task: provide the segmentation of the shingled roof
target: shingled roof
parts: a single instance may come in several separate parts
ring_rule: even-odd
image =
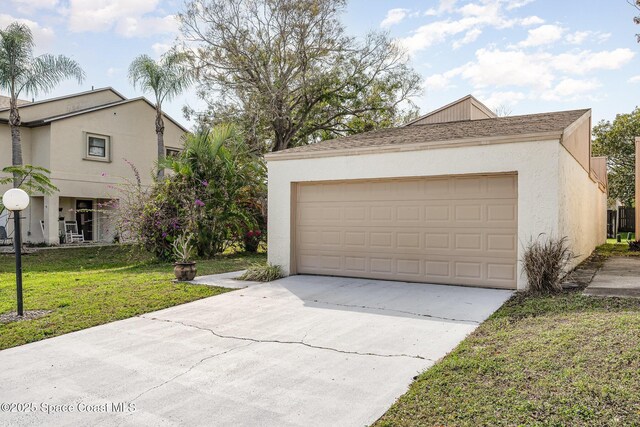
[[[330,155],[333,151],[342,153],[346,150],[351,150],[380,147],[397,147],[413,145],[419,143],[432,143],[461,142],[483,138],[530,136],[537,134],[551,134],[556,133],[559,139],[566,128],[591,110],[587,109],[566,111],[547,113],[441,123],[425,124],[415,124],[403,127],[384,129],[320,142],[313,144],[293,148],[268,155],[268,159],[277,160],[279,156],[285,157],[301,155]]]

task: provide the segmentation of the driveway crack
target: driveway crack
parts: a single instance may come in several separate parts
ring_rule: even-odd
[[[178,324],[187,327],[197,329],[208,332],[219,338],[246,341],[253,343],[270,343],[290,345],[300,345],[310,348],[334,352],[344,354],[362,356],[367,356],[389,358],[411,358],[423,360],[434,361],[433,359],[428,358],[418,355],[411,355],[402,353],[396,354],[385,354],[369,352],[363,352],[343,350],[331,347],[321,346],[315,345],[302,341],[275,340],[261,339],[254,338],[220,334],[212,329],[174,320],[143,316],[138,316],[144,319],[155,321]]]
[[[164,386],[169,383],[187,374],[200,365],[206,361],[226,354],[237,349],[247,347],[255,343],[250,343],[243,345],[237,346],[227,350],[207,356],[201,359],[190,366],[187,370],[168,379],[159,384],[152,387],[142,392],[129,401],[131,402],[135,401],[144,395],[154,390]]]

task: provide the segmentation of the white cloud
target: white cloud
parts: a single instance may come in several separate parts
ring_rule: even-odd
[[[571,44],[575,44],[577,45],[581,44],[587,40],[591,34],[591,32],[589,31],[576,31],[576,32],[568,34],[566,38],[567,43]]]
[[[524,47],[533,47],[545,45],[553,43],[561,39],[565,30],[561,26],[548,24],[549,25],[543,25],[537,28],[528,31],[528,38],[517,45]]]
[[[115,29],[116,33],[125,37],[137,37],[168,33],[175,33],[178,29],[178,25],[173,16],[154,16],[153,13],[157,11],[159,0],[70,0],[68,9],[64,12],[68,17],[69,29],[73,32],[103,32]]]
[[[526,93],[515,91],[498,91],[492,93],[487,97],[483,97],[483,102],[490,108],[494,110],[501,106],[511,106],[515,105],[519,102],[527,98]]]
[[[551,89],[544,92],[540,95],[541,100],[554,101],[571,100],[586,96],[588,95],[601,86],[601,84],[595,79],[578,79],[566,78],[562,80],[555,86]]]
[[[451,83],[452,78],[456,76],[460,72],[456,69],[440,74],[435,74],[428,77],[424,79],[423,86],[427,91],[437,91],[449,89],[454,87]]]
[[[531,3],[536,0],[507,0],[507,4],[506,9],[509,10],[520,8]]]
[[[152,49],[156,56],[159,57],[170,50],[172,48],[172,44],[168,43],[164,43],[158,42],[159,43],[155,43],[152,45]]]
[[[120,74],[121,70],[121,69],[113,67],[109,67],[106,72],[106,73],[108,77],[112,77],[117,75]]]
[[[469,30],[462,39],[458,40],[453,43],[453,49],[457,49],[464,45],[471,43],[477,40],[478,37],[482,34],[482,30],[478,29],[479,28],[475,28],[470,30]]]
[[[599,43],[606,41],[611,35],[610,33],[597,32],[591,31],[577,31],[567,35],[565,39],[567,43],[572,44],[579,45],[583,43],[588,40],[594,40]]]
[[[164,17],[155,17],[143,18],[127,17],[119,21],[116,27],[116,31],[125,37],[137,37],[168,33],[177,33],[179,29],[179,25],[176,16],[172,15],[169,15]]]
[[[409,9],[395,8],[396,9],[391,9],[387,12],[386,16],[380,25],[383,28],[387,28],[398,24],[404,20],[407,16],[410,11]]]
[[[446,13],[450,13],[454,11],[457,0],[440,0],[438,8],[431,8],[424,12],[425,16],[433,16],[440,15]]]
[[[618,49],[611,51],[583,51],[555,54],[548,52],[529,53],[524,50],[511,48],[504,50],[496,48],[484,48],[476,51],[475,60],[445,72],[429,76],[425,82],[425,88],[432,90],[441,90],[454,86],[456,78],[467,81],[476,93],[488,91],[492,91],[486,104],[494,106],[505,104],[513,104],[523,99],[540,99],[550,101],[564,101],[590,97],[602,84],[594,77],[578,77],[602,70],[612,70],[621,68],[633,58],[635,53],[629,49]],[[640,75],[630,79],[629,83],[640,83]]]
[[[544,23],[545,21],[539,17],[534,15],[534,16],[525,17],[519,21],[520,25],[525,26],[540,25]]]
[[[560,71],[579,75],[598,70],[613,70],[618,69],[627,64],[635,56],[635,52],[627,48],[619,48],[612,51],[606,51],[594,52],[586,50],[574,53],[568,53],[560,54],[552,58],[551,62],[551,66]]]
[[[554,77],[552,70],[547,66],[546,61],[540,61],[536,55],[529,55],[523,51],[513,50],[503,51],[496,49],[481,49],[476,52],[476,61],[468,63],[458,69],[458,74],[463,78],[468,80],[477,88],[515,86],[530,86],[542,89],[551,87]]]
[[[429,16],[435,16],[447,13],[458,19],[448,17],[420,26],[410,35],[400,40],[401,44],[412,54],[437,44],[445,42],[450,38],[464,34],[463,38],[453,43],[456,48],[464,44],[473,42],[485,27],[500,29],[511,28],[516,25],[526,26],[540,24],[544,21],[535,16],[520,18],[510,18],[504,15],[504,9],[505,5],[504,0],[483,0],[478,3],[468,3],[455,9],[456,2],[443,0],[437,9],[433,8],[424,13]]]
[[[48,10],[55,8],[59,4],[59,0],[11,0],[11,1],[16,9],[18,11],[25,14],[32,14],[37,11]]]
[[[53,29],[49,27],[43,27],[37,22],[27,19],[16,18],[9,15],[0,13],[0,28],[5,28],[13,22],[18,22],[26,25],[32,31],[36,48],[45,48],[49,46],[55,37],[55,33]]]

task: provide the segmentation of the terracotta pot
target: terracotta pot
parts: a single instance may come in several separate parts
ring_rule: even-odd
[[[178,281],[190,281],[194,279],[197,273],[196,262],[176,262],[174,265],[174,272],[175,276]]]

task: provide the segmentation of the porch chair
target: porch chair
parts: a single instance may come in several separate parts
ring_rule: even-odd
[[[77,221],[64,221],[65,229],[65,241],[68,243],[81,242],[85,242],[84,232],[80,233],[78,232],[78,228]]]
[[[3,245],[8,245],[13,244],[13,238],[8,236],[6,229],[4,226],[0,226],[0,243]]]

